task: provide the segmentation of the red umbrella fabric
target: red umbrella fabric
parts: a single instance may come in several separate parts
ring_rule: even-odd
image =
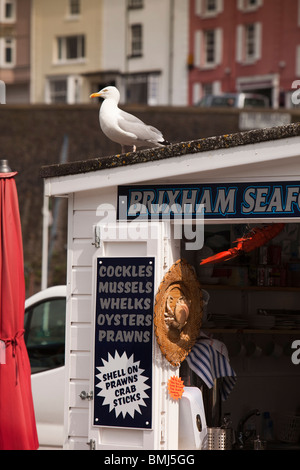
[[[37,450],[38,442],[31,387],[31,373],[28,355],[24,340],[24,318],[25,288],[22,238],[17,191],[14,177],[16,172],[0,173],[0,337],[1,345],[5,344],[5,361],[3,361],[3,350],[2,354],[2,362],[0,366],[0,450]]]

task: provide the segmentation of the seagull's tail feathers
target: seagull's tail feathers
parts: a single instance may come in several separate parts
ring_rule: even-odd
[[[160,140],[154,139],[156,140],[151,139],[147,140],[147,142],[150,146],[155,148],[156,147],[160,147],[158,148],[164,147],[172,144],[169,143],[171,142],[166,141],[162,136],[162,139]]]
[[[170,142],[166,141],[163,136],[161,131],[160,131],[156,128],[152,126],[148,126],[148,129],[151,131],[152,135],[150,139],[146,139],[150,142],[156,146],[160,146],[159,147],[170,145]]]

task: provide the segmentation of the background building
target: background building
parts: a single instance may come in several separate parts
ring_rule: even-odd
[[[150,105],[186,105],[188,94],[188,71],[187,67],[188,47],[188,18],[189,4],[188,0],[103,0],[103,37],[101,85],[109,83],[116,84],[121,90],[122,97],[128,103],[142,103]]]
[[[300,0],[54,0],[50,2],[39,0],[0,0],[0,79],[7,84],[7,103],[90,103],[89,95],[106,85],[114,84],[121,90],[121,103],[153,105],[195,105],[204,95],[228,92],[248,92],[264,94],[273,108],[292,106],[291,97],[294,82],[300,78]]]
[[[187,94],[188,72],[186,67],[188,51],[188,0],[56,0],[49,2],[41,0],[32,0],[32,51],[31,74],[31,99],[33,103],[43,102],[50,103],[65,102],[70,104],[89,102],[90,93],[112,83],[120,88],[122,101],[152,105],[161,104],[187,104]]]
[[[204,94],[243,91],[261,93],[268,97],[271,105],[275,108],[282,106],[290,106],[290,96],[292,84],[296,78],[300,76],[300,1],[293,0],[190,0],[190,47],[189,104],[196,103]]]
[[[31,19],[30,0],[0,0],[0,80],[4,81],[6,85],[6,100],[10,103],[29,103],[30,99],[30,35]]]

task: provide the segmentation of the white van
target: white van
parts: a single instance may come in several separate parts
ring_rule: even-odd
[[[55,286],[44,290],[27,299],[25,303],[25,341],[31,365],[32,393],[40,448],[62,448],[63,442],[64,409],[65,357],[65,331],[66,297],[66,286]]]

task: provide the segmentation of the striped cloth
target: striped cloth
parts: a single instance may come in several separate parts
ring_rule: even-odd
[[[212,388],[214,384],[214,380],[218,378],[222,378],[221,395],[223,401],[225,401],[235,385],[236,381],[236,374],[230,364],[226,346],[222,343],[220,341],[209,338],[201,333],[201,336],[197,343],[194,345],[186,360],[190,368],[201,378],[208,388]]]

